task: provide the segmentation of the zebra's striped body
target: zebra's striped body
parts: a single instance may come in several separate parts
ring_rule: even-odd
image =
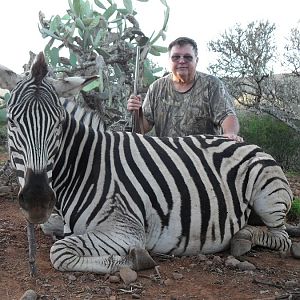
[[[188,255],[219,252],[229,247],[231,240],[236,241],[233,247],[235,255],[249,251],[253,245],[260,245],[284,251],[290,247],[290,241],[284,229],[284,219],[291,204],[292,194],[284,174],[273,158],[254,145],[249,145],[214,136],[194,136],[175,138],[158,138],[123,132],[111,132],[90,128],[66,111],[51,87],[45,80],[36,81],[37,74],[33,71],[33,77],[19,84],[14,91],[8,108],[10,121],[9,140],[11,158],[18,171],[21,187],[21,205],[29,222],[45,222],[52,210],[53,194],[56,199],[56,208],[64,220],[65,238],[54,243],[50,256],[54,267],[60,270],[104,272],[114,272],[122,266],[129,266],[138,269],[154,266],[145,249],[152,253],[164,253],[178,255]],[[270,229],[266,233],[246,225],[252,208]],[[35,65],[45,64],[41,59]],[[33,184],[31,176],[37,181]]]

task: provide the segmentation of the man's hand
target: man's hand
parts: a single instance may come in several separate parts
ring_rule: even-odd
[[[140,109],[141,105],[141,96],[139,95],[131,95],[129,99],[128,98],[127,107],[128,111],[136,111]]]
[[[221,135],[229,139],[234,140],[238,142],[244,142],[244,139],[241,137],[235,134],[227,134],[229,133]]]
[[[127,106],[127,110],[131,112],[138,111],[141,107],[142,106],[141,97],[140,95],[131,95],[129,99],[128,98]],[[148,121],[146,120],[144,116],[143,117],[143,123],[144,133],[146,133],[150,131],[152,129],[153,125],[150,125]]]

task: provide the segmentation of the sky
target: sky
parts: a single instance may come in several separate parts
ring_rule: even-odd
[[[215,39],[226,30],[238,23],[244,26],[253,21],[268,21],[276,24],[276,39],[277,45],[282,47],[291,28],[296,26],[300,18],[300,0],[292,0],[277,1],[271,0],[253,0],[249,1],[235,0],[210,0],[206,1],[190,0],[167,0],[170,7],[170,16],[165,41],[160,40],[158,44],[166,47],[171,41],[180,36],[189,36],[197,42],[199,50],[198,70],[206,72],[209,63],[213,63],[213,56],[207,49],[207,42]],[[0,48],[0,63],[18,73],[23,71],[22,66],[29,61],[29,50],[37,53],[42,51],[49,39],[43,39],[38,29],[39,20],[38,13],[42,10],[47,20],[57,14],[63,16],[68,8],[68,0],[10,0],[1,2],[0,7],[1,11],[0,22],[1,41]],[[163,24],[165,8],[159,0],[150,0],[146,2],[140,2],[132,0],[134,7],[137,11],[137,19],[143,32],[149,36],[154,32],[158,32]],[[168,70],[168,58],[166,53],[159,57],[149,57]],[[122,7],[122,0],[115,0],[118,6]],[[107,0],[101,0],[104,4]]]

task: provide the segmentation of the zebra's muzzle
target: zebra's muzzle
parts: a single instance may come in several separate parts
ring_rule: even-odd
[[[38,173],[34,173],[30,168],[26,174],[24,187],[20,190],[18,198],[19,198],[19,202],[22,212],[27,220],[31,223],[36,224],[44,223],[49,217],[52,211],[55,204],[56,199],[55,194],[53,190],[50,186],[48,181],[47,172]]]

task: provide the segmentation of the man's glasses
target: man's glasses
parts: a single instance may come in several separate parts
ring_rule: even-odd
[[[178,62],[182,57],[184,61],[187,62],[192,62],[193,60],[193,56],[189,55],[175,55],[171,56],[172,63],[173,62]]]

